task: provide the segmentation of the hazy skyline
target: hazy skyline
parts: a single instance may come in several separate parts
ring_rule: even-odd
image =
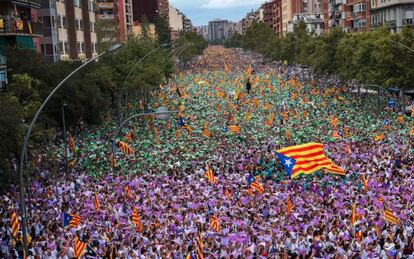
[[[225,19],[233,21],[238,21],[242,19],[246,14],[252,10],[256,10],[265,0],[169,0],[170,4],[177,8],[182,12],[192,21],[195,26],[207,25],[209,21],[216,19]]]

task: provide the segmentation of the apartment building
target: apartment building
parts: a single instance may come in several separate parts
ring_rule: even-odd
[[[97,42],[96,31],[95,8],[95,2],[92,0],[42,0],[41,5],[40,13],[43,24],[43,35],[41,43],[41,52],[47,57],[54,61],[63,60],[83,60],[91,58],[97,55]]]
[[[262,5],[263,13],[263,20],[265,24],[269,27],[273,29],[278,36],[282,36],[283,34],[282,19],[282,0],[273,0]]]
[[[26,49],[32,49],[39,53],[41,52],[42,24],[41,19],[39,16],[40,3],[35,0],[13,1],[3,0],[5,1],[0,1],[0,54],[4,54],[7,47],[18,47]]]
[[[414,27],[414,0],[370,0],[371,8],[371,15],[370,15],[372,27],[378,27],[384,25],[389,25],[393,32],[397,32],[401,31],[405,27]]]

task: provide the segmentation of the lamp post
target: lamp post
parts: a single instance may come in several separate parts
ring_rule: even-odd
[[[122,122],[116,130],[114,134],[112,139],[112,143],[110,145],[110,151],[113,157],[115,156],[116,148],[116,144],[117,138],[121,129],[123,128],[125,124],[134,119],[141,117],[152,115],[158,116],[161,115],[166,115],[170,114],[179,113],[179,110],[176,110],[172,111],[159,112],[147,113],[142,113],[134,115],[128,118]]]
[[[120,121],[122,120],[121,105],[121,101],[125,93],[126,88],[126,84],[133,71],[135,70],[138,65],[148,57],[160,49],[169,45],[167,43],[163,43],[158,47],[149,52],[141,58],[132,66],[124,80],[122,86],[121,85],[121,90],[118,97],[118,103],[117,107],[118,111],[118,120]],[[170,49],[174,46],[172,46],[168,49]]]
[[[22,224],[21,226],[23,234],[23,241],[24,251],[26,255],[28,251],[27,236],[27,225],[25,203],[25,191],[23,171],[24,163],[24,159],[27,149],[28,142],[33,128],[41,113],[49,101],[53,96],[62,86],[65,82],[82,69],[89,64],[93,62],[102,56],[108,54],[113,53],[123,47],[123,44],[116,44],[104,52],[86,62],[80,66],[72,72],[57,85],[55,89],[49,94],[40,107],[36,113],[25,135],[23,143],[19,160],[19,180],[20,184],[19,188],[20,204],[20,211],[22,220]]]
[[[62,116],[63,134],[64,149],[65,163],[65,170],[66,176],[68,173],[68,153],[67,149],[66,134],[65,116],[65,114],[64,109],[67,105],[65,101],[62,102],[61,110]]]
[[[391,42],[395,44],[399,45],[405,48],[414,53],[414,49],[413,49],[402,43],[398,41],[390,39],[390,43]]]

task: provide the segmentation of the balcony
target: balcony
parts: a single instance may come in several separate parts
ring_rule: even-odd
[[[39,9],[41,5],[40,4],[40,0],[13,0],[15,1],[11,1],[17,5],[15,6],[21,6],[30,8],[34,8]]]
[[[114,3],[112,2],[98,2],[97,4],[97,8],[100,9],[114,9]]]
[[[99,14],[98,17],[98,19],[103,20],[112,20],[116,17],[112,14]]]
[[[0,27],[0,35],[5,36],[23,35],[28,36],[33,36],[37,37],[42,36],[42,24],[33,22],[25,21],[20,19],[16,20],[15,18],[9,18],[3,18],[3,28]]]

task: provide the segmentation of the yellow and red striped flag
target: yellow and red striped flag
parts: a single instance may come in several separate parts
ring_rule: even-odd
[[[193,130],[192,129],[191,127],[186,124],[184,124],[183,127],[183,129],[187,131],[188,134],[191,134]]]
[[[20,224],[18,220],[18,217],[16,211],[13,211],[11,215],[11,222],[12,236],[15,237],[16,237],[18,232],[20,228]]]
[[[125,193],[127,197],[127,198],[131,198],[131,194],[132,196],[131,191],[131,190],[129,186],[127,186],[129,185],[125,186],[124,191],[125,189]]]
[[[212,215],[210,218],[210,226],[214,231],[219,232],[220,230],[220,225],[218,219],[219,218],[215,215]]]
[[[356,201],[357,200],[355,200],[352,207],[350,222],[352,226],[355,225],[355,224],[357,220],[356,218],[357,216],[356,205],[357,207]]]
[[[239,126],[235,125],[231,125],[229,126],[228,127],[229,131],[234,133],[236,134],[240,134],[241,131]]]
[[[80,258],[82,255],[87,245],[87,243],[86,242],[82,242],[78,237],[77,235],[74,240],[74,255],[76,258]]]
[[[286,214],[289,215],[293,209],[294,207],[294,205],[291,200],[291,199],[290,195],[287,200],[286,209]]]
[[[133,140],[133,136],[132,132],[129,132],[125,137],[127,140],[131,142]]]
[[[246,111],[245,118],[246,121],[249,122],[251,117],[251,112],[250,111]]]
[[[211,137],[211,132],[209,130],[209,126],[207,120],[204,125],[204,126],[202,134],[205,138],[210,139]]]
[[[142,232],[143,230],[143,226],[141,222],[140,217],[138,213],[138,210],[135,208],[133,208],[133,210],[131,220],[134,225],[135,225],[136,229],[138,232]]]
[[[252,102],[253,104],[253,109],[256,109],[257,108],[259,104],[259,100],[256,98],[254,98]]]
[[[203,243],[202,234],[200,233],[198,233],[197,240],[197,259],[201,259],[205,258],[203,256]]]
[[[270,113],[268,118],[266,122],[265,121],[265,126],[270,127],[273,125],[274,115],[273,113]]]
[[[374,141],[381,141],[385,138],[384,135],[380,134],[376,134],[375,138],[374,136]]]
[[[118,141],[118,147],[124,154],[129,155],[134,153],[134,151],[129,145],[124,142],[120,141]]]
[[[367,180],[364,174],[362,176],[362,183],[364,187],[365,190],[368,190],[368,185]]]
[[[260,193],[262,193],[264,192],[264,188],[263,187],[252,174],[250,174],[247,180],[249,186],[251,191],[248,193],[251,194],[249,193],[254,191],[252,190],[256,190]]]
[[[349,143],[346,143],[345,145],[345,149],[348,154],[351,154],[352,153]]]
[[[334,130],[332,134],[332,138],[336,139],[340,139],[341,137],[338,131],[339,130]]]
[[[330,119],[330,122],[333,127],[337,127],[339,121],[338,118],[332,116]]]
[[[99,211],[100,208],[100,204],[97,193],[95,191],[94,196],[94,200],[93,202],[96,210]]]
[[[333,163],[330,159],[325,156],[324,152],[324,148],[322,144],[318,143],[311,142],[311,143],[304,144],[296,146],[293,146],[277,150],[277,155],[282,165],[292,178],[294,178],[302,174],[310,174],[317,171],[321,169],[325,169],[325,170],[335,174],[344,175],[346,174],[344,170]]]
[[[70,134],[69,136],[69,140],[68,142],[70,143],[68,143],[70,151],[73,152],[75,148],[75,145],[73,136]]]
[[[176,139],[179,139],[180,137],[180,131],[178,128],[175,132]]]
[[[248,190],[247,188],[247,193],[251,196],[255,195],[254,194],[254,189],[253,188],[249,188]]]
[[[224,190],[224,194],[227,199],[230,199],[230,195],[231,195],[229,190],[226,188]]]
[[[385,211],[384,209],[384,219],[388,222],[392,224],[397,224],[399,220],[398,219],[391,210],[386,209]]]
[[[212,170],[207,163],[206,168],[205,177],[207,178],[209,182],[213,184],[217,184],[217,179],[216,179]]]

